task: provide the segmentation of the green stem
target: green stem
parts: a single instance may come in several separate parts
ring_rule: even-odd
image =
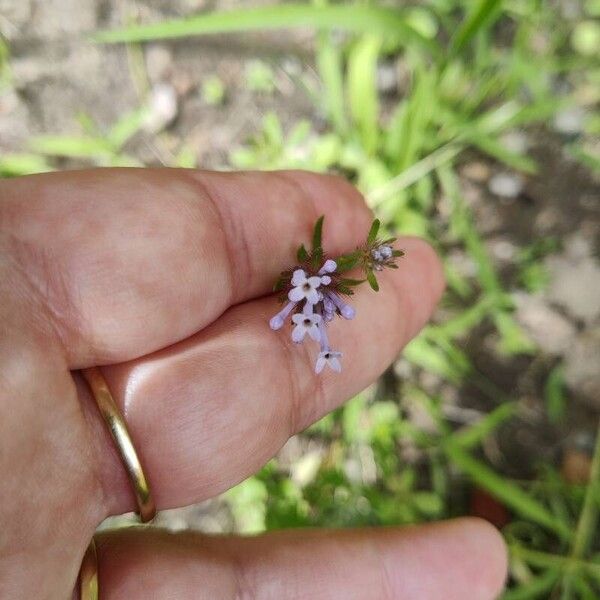
[[[577,561],[584,557],[588,550],[595,535],[597,535],[598,511],[598,498],[600,498],[600,487],[599,483],[600,475],[600,422],[599,424],[596,437],[596,441],[594,453],[590,470],[589,482],[586,491],[582,509],[580,513],[574,537],[570,555],[571,560]],[[570,593],[574,584],[574,568],[572,568],[565,574],[564,583],[564,589],[566,593]]]
[[[543,568],[557,568],[564,572],[572,570],[578,571],[583,571],[587,573],[598,581],[600,581],[600,564],[596,564],[585,560],[575,559],[569,556],[562,556],[529,549],[513,543],[509,548],[512,555],[520,558],[531,565]]]

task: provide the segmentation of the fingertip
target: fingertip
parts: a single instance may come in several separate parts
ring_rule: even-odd
[[[441,260],[431,244],[422,238],[414,236],[403,236],[397,240],[396,246],[405,252],[405,257],[408,261],[411,255],[417,255],[423,271],[428,274],[428,285],[433,305],[437,304],[445,289],[445,277]]]
[[[475,575],[480,574],[481,598],[488,599],[496,598],[505,587],[508,569],[508,551],[504,539],[499,530],[486,520],[475,517],[465,517],[452,522],[457,527],[462,529],[463,535],[470,540],[471,552],[474,557],[479,557],[481,565],[474,564],[472,568]]]
[[[497,598],[504,586],[507,569],[507,553],[502,537],[488,522],[474,518],[461,518],[444,522],[417,526],[402,530],[390,530],[381,553],[393,592],[405,600],[425,600],[441,598],[448,600],[493,600]]]
[[[404,345],[418,333],[430,318],[445,288],[445,282],[441,261],[430,244],[421,238],[409,236],[401,236],[393,245],[404,252],[404,256],[396,261],[397,269],[382,273],[389,281],[394,291],[400,310],[400,318],[404,323],[402,344]]]

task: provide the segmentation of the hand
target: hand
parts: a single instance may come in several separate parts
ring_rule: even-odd
[[[34,176],[0,182],[0,599],[70,598],[85,549],[97,526],[106,516],[136,509],[129,481],[90,392],[76,370],[102,364],[102,371],[126,419],[159,508],[182,506],[217,495],[253,473],[280,449],[285,441],[373,381],[428,319],[443,289],[440,263],[426,242],[404,237],[399,244],[407,253],[396,271],[382,273],[382,290],[377,296],[361,288],[353,299],[358,318],[332,331],[344,355],[344,372],[315,376],[305,346],[292,347],[286,336],[272,332],[267,324],[277,306],[269,291],[279,271],[293,263],[295,246],[308,238],[317,215],[326,215],[324,247],[333,253],[350,250],[363,239],[372,218],[358,193],[340,179],[297,172],[224,174],[186,170],[107,169]],[[318,531],[279,532],[249,539],[130,530],[102,534],[98,540],[101,600],[146,598],[267,599],[313,599],[492,600],[502,587],[507,565],[502,539],[492,527],[478,520],[463,519],[431,526],[330,532]]]

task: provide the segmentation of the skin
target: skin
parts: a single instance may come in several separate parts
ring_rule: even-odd
[[[332,255],[352,249],[363,240],[372,218],[359,193],[341,179],[299,172],[222,174],[189,170],[104,169],[41,175],[0,181],[0,598],[71,598],[83,553],[97,525],[107,516],[136,508],[123,466],[78,369],[99,365],[124,415],[160,508],[182,506],[214,496],[252,474],[280,449],[286,440],[371,383],[428,320],[445,286],[439,262],[431,248],[418,238],[402,238],[397,245],[407,251],[397,270],[383,272],[378,295],[361,288],[353,299],[357,318],[331,326],[331,345],[343,352],[343,373],[314,376],[315,345],[293,346],[287,334],[271,332],[267,321],[279,308],[269,289],[280,270],[293,264],[296,244],[308,240],[316,217],[325,214],[324,246]],[[490,525],[472,518],[426,526],[362,530],[278,532],[246,539],[130,529],[102,534],[98,540],[101,599],[169,598],[220,599],[322,599],[493,600],[502,588],[506,572],[506,552],[500,536]]]

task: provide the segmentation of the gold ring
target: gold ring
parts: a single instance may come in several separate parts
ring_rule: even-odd
[[[79,576],[79,596],[80,600],[98,600],[98,567],[96,546],[93,537],[85,552],[80,569]]]
[[[150,488],[138,456],[126,426],[125,422],[118,409],[108,386],[100,370],[96,367],[81,370],[83,375],[90,387],[98,407],[108,427],[131,481],[138,507],[138,514],[141,521],[146,523],[154,518],[156,511],[155,505],[151,495]]]

